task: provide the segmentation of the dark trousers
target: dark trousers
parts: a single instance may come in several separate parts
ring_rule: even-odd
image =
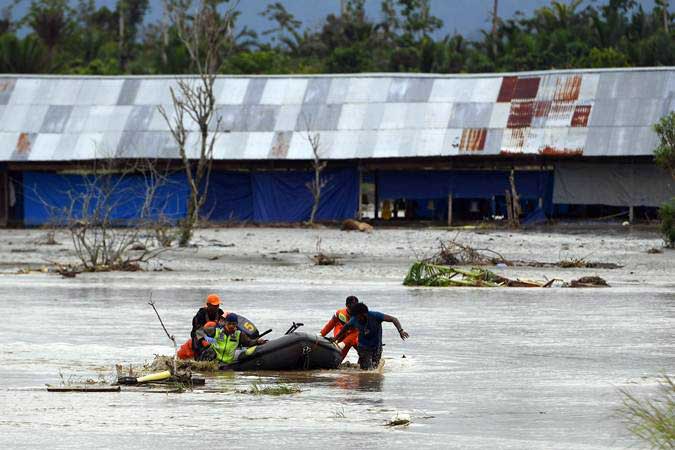
[[[381,345],[375,348],[370,348],[359,346],[357,347],[358,357],[358,363],[361,369],[366,370],[372,370],[377,368],[379,364],[382,354],[382,347]]]

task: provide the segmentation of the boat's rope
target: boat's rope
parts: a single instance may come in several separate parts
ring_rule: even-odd
[[[311,346],[307,345],[303,347],[303,369],[309,369],[310,361],[310,355],[319,345],[319,339],[318,335],[316,336],[315,337],[315,341],[313,345]]]

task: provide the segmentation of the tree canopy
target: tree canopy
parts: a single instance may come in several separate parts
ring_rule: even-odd
[[[279,2],[270,5],[260,14],[269,20],[269,28],[260,33],[236,26],[239,13],[234,14],[234,27],[220,53],[218,73],[247,74],[291,74],[377,72],[476,73],[553,69],[675,65],[675,29],[667,0],[658,0],[649,12],[634,0],[609,0],[604,4],[583,6],[581,0],[556,0],[527,16],[520,13],[509,19],[496,21],[496,33],[486,30],[475,40],[457,34],[434,38],[444,21],[431,13],[430,0],[381,0],[381,19],[374,20],[365,15],[364,0],[346,0],[339,15],[330,14],[318,25],[306,27]],[[96,6],[94,0],[79,0],[76,8],[67,0],[33,0],[25,17],[12,22],[12,0],[0,13],[0,72],[115,75],[122,74],[178,74],[195,72],[189,56],[175,28],[165,18],[153,23],[144,22],[148,9],[148,0],[118,0],[114,10]],[[223,7],[227,0],[206,0]]]

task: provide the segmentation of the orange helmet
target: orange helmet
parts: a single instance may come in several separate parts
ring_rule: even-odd
[[[219,306],[220,304],[220,299],[218,295],[216,294],[209,294],[207,297],[206,304],[209,305]]]

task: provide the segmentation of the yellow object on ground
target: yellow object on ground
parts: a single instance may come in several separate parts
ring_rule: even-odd
[[[382,205],[382,209],[381,218],[384,220],[390,220],[392,217],[392,206],[390,201],[389,200],[385,200]]]
[[[171,375],[170,371],[166,370],[161,372],[151,374],[141,377],[138,378],[137,381],[139,383],[154,381],[160,381],[165,380],[171,377]]]

